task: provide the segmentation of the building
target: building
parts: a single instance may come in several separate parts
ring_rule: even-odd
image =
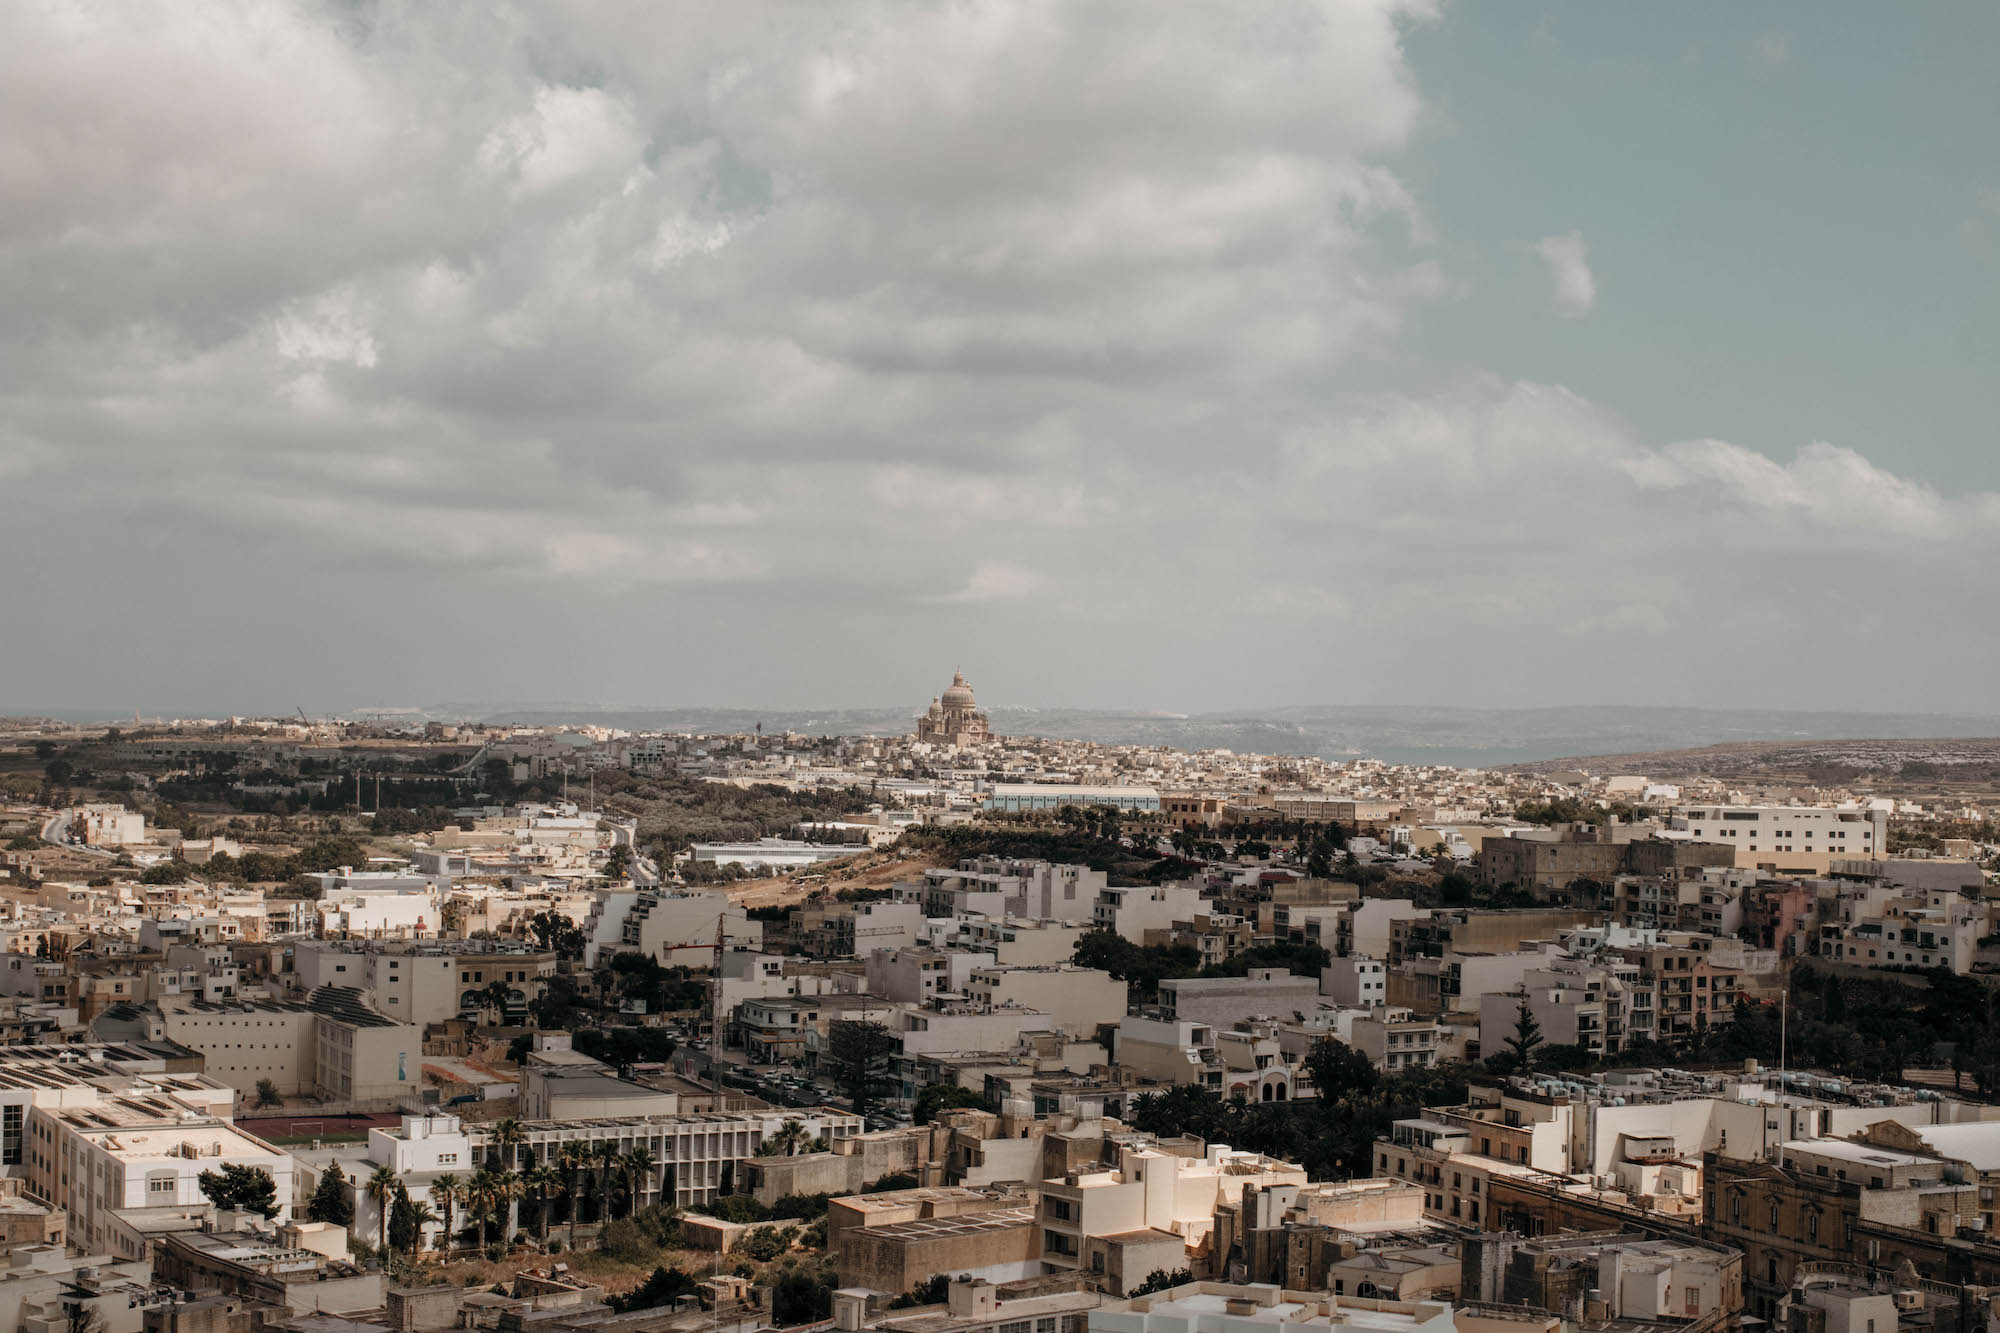
[[[1674,824],[1693,839],[1729,846],[1736,865],[1806,873],[1828,873],[1831,859],[1867,859],[1887,854],[1887,811],[1879,807],[1730,806],[1695,806],[1680,810]]]
[[[1540,896],[1564,892],[1579,879],[1609,885],[1620,873],[1678,878],[1683,870],[1738,864],[1736,854],[1728,843],[1697,840],[1631,837],[1632,829],[1622,826],[1559,829],[1554,837],[1524,836],[1485,839],[1473,860],[1481,883],[1489,887],[1513,886]]]
[[[983,966],[973,969],[966,987],[966,996],[971,1002],[994,1009],[1027,1009],[1049,1016],[1059,1030],[1073,1036],[1093,1036],[1100,1026],[1117,1024],[1127,1013],[1127,983],[1099,970],[1060,963],[1030,967]]]
[[[165,1039],[204,1055],[207,1074],[244,1094],[255,1094],[266,1079],[284,1096],[314,1095],[334,1101],[393,1101],[421,1090],[422,1027],[372,1010],[358,989],[329,985],[314,990],[304,1002],[189,1000],[160,1010],[159,1021]],[[114,1006],[99,1025],[119,1021],[121,1010]]]
[[[1387,1004],[1385,965],[1378,959],[1360,955],[1334,958],[1328,967],[1322,970],[1320,981],[1320,994],[1339,1006],[1371,1008]]]
[[[1505,1043],[1518,1024],[1521,1005],[1525,1002],[1545,1042],[1554,1046],[1577,1046],[1596,1058],[1618,1053],[1635,1041],[1651,1040],[1656,1034],[1656,983],[1645,978],[1639,965],[1625,960],[1600,964],[1586,960],[1557,958],[1524,973],[1521,983],[1511,991],[1479,996],[1480,1051],[1488,1055],[1505,1050]]]
[[[326,984],[361,990],[376,1009],[405,1023],[428,1024],[479,1013],[494,1008],[490,987],[497,982],[507,990],[503,1012],[521,1016],[540,995],[556,971],[557,955],[524,942],[500,940],[329,940],[298,942],[293,960],[301,984],[308,992]]]
[[[987,715],[976,707],[973,690],[961,672],[955,671],[951,685],[939,696],[935,697],[927,710],[917,721],[916,736],[917,742],[961,748],[983,744],[992,738]]]
[[[1052,812],[1066,807],[1109,806],[1122,812],[1148,814],[1161,811],[1161,798],[1157,789],[1149,786],[1114,786],[1028,783],[1000,783],[993,786],[986,803],[987,809],[995,813]]]
[[[154,1269],[158,1280],[185,1291],[217,1292],[297,1314],[357,1313],[382,1308],[384,1274],[365,1272],[347,1258],[347,1231],[331,1224],[302,1223],[256,1230],[201,1231],[170,1234],[162,1239]]]
[[[835,1198],[828,1204],[828,1251],[838,1257],[841,1285],[896,1296],[910,1291],[937,1273],[964,1274],[989,1281],[1007,1281],[1041,1274],[1032,1199],[1016,1185],[988,1188],[930,1187]]]
[[[294,1196],[293,1157],[208,1112],[197,1100],[170,1093],[133,1091],[123,1095],[98,1097],[78,1106],[35,1106],[27,1118],[22,1158],[28,1190],[67,1209],[71,1244],[133,1260],[146,1257],[151,1240],[162,1230],[192,1230],[213,1208],[199,1187],[199,1175],[226,1163],[256,1167],[273,1177],[278,1220],[286,1219]]]
[[[1461,1299],[1500,1305],[1524,1305],[1578,1319],[1648,1322],[1727,1320],[1743,1307],[1741,1250],[1692,1240],[1613,1231],[1525,1237],[1509,1232],[1480,1232],[1461,1241]]]
[[[1177,920],[1188,920],[1207,906],[1199,887],[1193,884],[1163,884],[1154,886],[1106,887],[1100,891],[1092,907],[1091,921],[1095,928],[1110,931],[1135,941],[1143,940],[1148,930],[1170,930]]]
[[[1441,1045],[1441,1025],[1433,1018],[1419,1017],[1406,1007],[1385,1006],[1351,1018],[1348,1027],[1347,1043],[1368,1057],[1377,1069],[1393,1073],[1415,1068],[1426,1068],[1438,1062]]]
[[[890,1333],[999,1333],[1003,1328],[1019,1332],[1022,1325],[1042,1333],[1086,1333],[1088,1312],[1104,1302],[1102,1294],[1078,1280],[1040,1277],[997,1283],[967,1275],[952,1281],[943,1304],[899,1310],[874,1311],[882,1293],[866,1287],[844,1287],[833,1292],[833,1328],[844,1333],[867,1329]]]
[[[1130,1238],[1148,1245],[1150,1255],[1171,1258],[1153,1238],[1135,1233],[1161,1233],[1178,1238],[1185,1254],[1205,1247],[1218,1206],[1251,1187],[1306,1184],[1304,1168],[1255,1153],[1235,1151],[1223,1145],[1208,1145],[1196,1159],[1151,1147],[1119,1146],[1114,1169],[1072,1172],[1042,1181],[1037,1220],[1041,1230],[1041,1260],[1052,1270],[1108,1271],[1111,1243]]]
[[[1294,1291],[1275,1284],[1234,1284],[1215,1282],[1189,1282],[1168,1290],[1101,1306],[1089,1313],[1089,1333],[1335,1333],[1559,1333],[1564,1323],[1559,1316],[1541,1310],[1482,1307],[1475,1312],[1458,1312],[1446,1301],[1404,1301],[1375,1297],[1342,1296],[1323,1291]]]
[[[1220,1093],[1228,1071],[1218,1052],[1215,1029],[1211,1025],[1195,1021],[1131,1015],[1121,1020],[1114,1038],[1113,1058],[1121,1070],[1142,1081],[1176,1085],[1192,1084]]]
[[[1249,968],[1243,978],[1164,978],[1158,987],[1161,1015],[1170,1019],[1184,1019],[1219,1026],[1247,1017],[1291,1017],[1316,1011],[1320,1006],[1320,981],[1312,976],[1295,975],[1281,967]]]

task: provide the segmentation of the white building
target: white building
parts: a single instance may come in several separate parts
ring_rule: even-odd
[[[1358,955],[1334,958],[1329,966],[1322,970],[1319,993],[1339,1005],[1353,1007],[1378,1007],[1386,1004],[1386,976],[1384,964],[1377,958]]]
[[[184,1098],[136,1094],[95,1099],[91,1106],[35,1106],[27,1121],[26,1179],[30,1190],[68,1210],[70,1242],[90,1250],[136,1260],[148,1256],[150,1239],[144,1219],[147,1211],[167,1208],[208,1210],[212,1207],[200,1189],[199,1176],[227,1164],[255,1167],[272,1176],[277,1220],[288,1219],[294,1191],[292,1156],[197,1108]]]
[[[986,966],[974,969],[966,988],[967,999],[995,1010],[1016,1009],[1035,1011],[1053,1018],[1065,1034],[1078,1037],[1092,1037],[1100,1025],[1115,1024],[1125,1017],[1128,1007],[1127,984],[1102,971],[1064,963],[1031,967]]]
[[[1177,920],[1190,920],[1207,905],[1199,887],[1191,882],[1132,887],[1108,887],[1101,890],[1092,909],[1092,922],[1096,928],[1109,930],[1133,941],[1143,940],[1146,930],[1171,930]]]
[[[1838,807],[1777,806],[1697,806],[1682,808],[1672,825],[1697,841],[1722,843],[1738,850],[1740,864],[1751,864],[1739,854],[1749,852],[1810,852],[1842,857],[1873,857],[1886,851],[1888,814],[1884,810],[1850,805]]]

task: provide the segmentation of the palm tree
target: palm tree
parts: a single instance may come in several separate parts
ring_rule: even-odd
[[[513,1118],[505,1118],[496,1123],[493,1128],[493,1147],[501,1151],[507,1159],[507,1168],[511,1170],[518,1166],[518,1153],[514,1150],[526,1139],[526,1132],[520,1121]]]
[[[437,1177],[432,1184],[429,1197],[443,1208],[444,1240],[440,1248],[448,1251],[451,1247],[455,1206],[465,1197],[465,1186],[454,1173],[445,1173]]]
[[[538,1199],[538,1232],[540,1240],[546,1245],[552,1196],[565,1185],[563,1173],[556,1167],[547,1163],[543,1163],[532,1168],[523,1177],[524,1187]]]
[[[642,1182],[649,1180],[657,1162],[647,1147],[641,1144],[625,1155],[623,1162],[630,1184],[630,1192],[627,1216],[635,1216],[640,1208]]]
[[[512,1202],[523,1197],[525,1190],[523,1177],[518,1172],[502,1175],[497,1180],[496,1187],[497,1218],[503,1229],[498,1239],[504,1242],[509,1239],[506,1231]]]
[[[798,1151],[812,1145],[812,1135],[808,1135],[804,1121],[786,1121],[771,1138],[779,1153],[772,1153],[772,1158],[782,1152],[787,1157],[798,1157]]]
[[[439,1215],[426,1204],[419,1203],[414,1205],[411,1216],[414,1226],[411,1244],[410,1256],[413,1261],[418,1251],[422,1248],[423,1231],[425,1227],[440,1221]]]
[[[563,1145],[561,1152],[562,1165],[569,1178],[570,1207],[568,1219],[568,1242],[570,1250],[574,1252],[576,1241],[576,1228],[581,1208],[583,1188],[583,1169],[588,1159],[588,1149],[580,1142],[571,1142]]]
[[[620,1165],[621,1156],[615,1143],[604,1139],[591,1146],[590,1156],[595,1164],[600,1201],[598,1219],[601,1223],[610,1213],[610,1173]]]
[[[365,1188],[366,1195],[378,1206],[381,1248],[386,1255],[390,1205],[401,1182],[398,1173],[386,1165],[382,1165],[370,1176]]]

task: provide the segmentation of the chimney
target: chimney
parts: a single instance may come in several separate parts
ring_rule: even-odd
[[[948,1312],[954,1317],[990,1317],[995,1313],[997,1306],[997,1292],[992,1283],[986,1280],[966,1277],[952,1282],[948,1289]]]

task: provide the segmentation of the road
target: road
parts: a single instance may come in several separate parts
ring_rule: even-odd
[[[636,820],[627,822],[607,820],[614,835],[614,845],[626,846],[631,854],[630,866],[632,879],[635,885],[642,888],[656,887],[659,882],[658,866],[651,859],[640,855],[636,840]]]

